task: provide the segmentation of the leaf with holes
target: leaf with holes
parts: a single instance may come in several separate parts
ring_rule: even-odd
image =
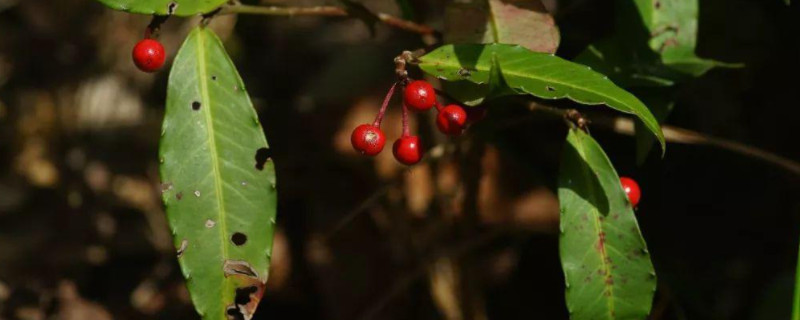
[[[573,128],[568,135],[561,161],[558,192],[561,214],[559,248],[562,266],[566,282],[566,301],[572,320],[621,319],[645,319],[650,311],[656,285],[656,275],[632,209],[620,184],[618,176],[608,158],[596,141],[582,131]]]
[[[519,94],[528,94],[547,99],[568,98],[579,103],[591,105],[605,104],[614,109],[637,116],[657,138],[663,149],[665,145],[663,135],[657,121],[645,105],[633,95],[617,86],[601,74],[591,70],[585,66],[571,62],[550,54],[534,52],[520,46],[500,44],[481,45],[474,44],[446,45],[420,58],[420,67],[427,73],[447,81],[466,81],[477,84],[488,84],[492,67],[492,58],[496,57],[501,74],[508,86]]]
[[[446,43],[500,43],[517,44],[537,52],[553,53],[557,50],[560,40],[560,35],[553,18],[548,12],[540,0],[465,0],[463,1],[453,1],[446,7],[444,39]]]
[[[276,210],[275,174],[266,139],[243,83],[221,42],[210,29],[199,27],[191,32],[177,54],[169,77],[166,109],[160,145],[160,174],[162,182],[162,195],[180,264],[196,309],[206,320],[250,319],[263,293],[270,263]]]
[[[211,12],[228,1],[226,0],[97,0],[100,2],[113,9],[127,12],[143,14],[168,15],[187,16]]]

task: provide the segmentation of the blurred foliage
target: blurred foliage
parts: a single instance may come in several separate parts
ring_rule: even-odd
[[[471,127],[469,137],[430,151],[442,151],[440,159],[408,170],[396,165],[389,153],[368,161],[352,153],[347,139],[353,126],[371,120],[394,76],[392,60],[400,51],[425,47],[419,36],[378,24],[373,37],[361,21],[341,18],[228,16],[212,21],[248,87],[273,150],[281,192],[273,264],[264,300],[254,318],[331,319],[492,319],[567,319],[557,247],[559,210],[555,195],[556,175],[566,129],[561,118],[528,111],[528,100],[497,99],[483,121]],[[0,0],[0,264],[0,319],[196,319],[176,261],[160,199],[157,146],[166,95],[167,73],[141,75],[130,62],[130,51],[151,18],[113,11],[92,0]],[[795,269],[800,219],[798,178],[756,160],[691,145],[671,145],[666,158],[650,157],[639,167],[634,162],[633,141],[593,127],[592,132],[621,174],[636,177],[645,192],[637,214],[659,275],[653,319],[786,319],[791,311],[791,275]],[[756,145],[793,159],[800,159],[794,137],[794,121],[800,116],[794,78],[798,70],[800,20],[796,5],[786,6],[782,1],[706,0],[699,2],[696,55],[746,64],[743,70],[712,69],[701,78],[683,80],[670,95],[675,107],[667,123]],[[556,18],[561,37],[559,56],[573,58],[589,45],[614,34],[615,7],[598,0],[543,1]],[[162,27],[161,38],[171,58],[198,18],[172,18]],[[416,20],[443,30],[445,1],[409,0]],[[431,118],[419,114],[412,124],[432,146],[448,141],[431,130]],[[371,10],[401,15],[395,1],[362,1]],[[400,132],[397,107],[385,118],[387,138],[394,139]],[[317,1],[301,0],[292,5],[315,5]]]

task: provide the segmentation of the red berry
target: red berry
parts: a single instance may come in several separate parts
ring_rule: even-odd
[[[370,124],[363,124],[357,127],[356,127],[351,136],[351,142],[355,150],[365,155],[374,156],[378,154],[383,150],[386,140],[385,135],[380,128],[377,127]]]
[[[628,198],[630,202],[633,207],[637,206],[641,198],[641,190],[639,186],[636,181],[630,178],[626,177],[621,177],[620,180],[622,187]]]
[[[422,156],[422,152],[419,143],[419,136],[404,136],[395,141],[393,148],[393,153],[396,159],[400,162],[407,165],[412,165],[416,164],[421,160]]]
[[[410,108],[416,111],[425,111],[433,107],[436,103],[436,94],[434,89],[430,83],[421,80],[417,80],[409,83],[406,87],[404,93],[404,103]]]
[[[452,136],[456,136],[461,134],[465,127],[467,119],[467,114],[464,109],[457,105],[451,104],[441,109],[437,117],[437,126],[442,133]]]
[[[141,71],[148,72],[154,72],[161,68],[165,60],[165,51],[163,46],[158,41],[151,39],[143,39],[136,44],[133,50],[132,55],[135,64]]]

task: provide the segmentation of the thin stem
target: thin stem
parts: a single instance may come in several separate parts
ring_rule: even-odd
[[[376,117],[376,118],[373,123],[374,128],[375,127],[380,127],[389,103],[393,95],[398,82],[395,82],[391,87],[388,92],[384,100],[380,110]]]
[[[734,141],[705,134],[687,129],[666,125],[661,125],[666,142],[697,145],[706,145],[716,147],[766,162],[782,168],[796,175],[800,176],[800,163],[794,161],[757,147]],[[598,117],[596,123],[617,133],[629,135],[635,135],[633,120],[622,117],[607,118],[603,117]]]
[[[782,168],[796,175],[800,176],[800,163],[765,150],[742,143],[717,137],[683,128],[667,125],[662,125],[661,127],[666,141],[670,143],[677,143],[695,145],[707,145],[716,147],[749,157],[761,160],[768,163]],[[634,135],[635,133],[633,120],[623,117],[610,117],[597,114],[592,117],[594,125],[624,135]],[[569,110],[556,108],[536,103],[531,103],[528,108],[533,111],[542,111],[551,114],[563,117],[568,114]],[[523,119],[517,119],[520,121],[526,121]],[[589,123],[587,119],[583,119]]]
[[[387,25],[421,34],[430,34],[434,33],[434,29],[428,26],[416,23],[411,21],[405,20],[383,13],[377,13],[377,16],[380,21]]]
[[[437,112],[441,112],[442,108],[439,102],[437,100],[434,105],[437,111]]]
[[[158,38],[160,31],[160,26],[167,20],[169,16],[154,15],[150,22],[146,28],[144,34],[144,38],[147,39],[154,38]]]
[[[218,14],[250,14],[276,16],[318,16],[341,17],[348,17],[353,16],[345,9],[340,7],[332,6],[296,7],[270,6],[261,6],[238,4],[224,6]],[[436,30],[428,26],[399,18],[385,13],[376,13],[368,12],[379,21],[389,26],[424,35],[432,35]]]
[[[294,16],[298,15],[315,16],[349,16],[348,12],[342,8],[333,6],[296,7],[266,6],[261,6],[238,4],[224,7],[219,14],[233,14],[231,13],[246,14],[266,15],[275,16]]]
[[[402,126],[403,128],[402,137],[406,137],[410,136],[410,133],[408,121],[408,109],[404,102],[403,104],[402,119]]]

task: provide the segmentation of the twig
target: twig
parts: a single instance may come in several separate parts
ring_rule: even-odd
[[[425,35],[433,34],[435,30],[428,26],[416,23],[389,15],[384,13],[377,13],[376,15],[380,21],[387,25],[417,33]]]
[[[441,253],[427,260],[427,262],[420,265],[395,281],[391,288],[365,311],[357,318],[363,320],[374,319],[383,308],[393,299],[413,284],[416,279],[426,274],[427,271],[431,264],[441,258],[448,258],[457,259],[501,236],[510,232],[511,230],[503,228],[498,228],[487,231],[479,235],[467,238],[462,242]]]
[[[273,6],[261,6],[238,4],[223,6],[219,14],[250,14],[276,16],[317,16],[340,17],[348,17],[353,16],[344,8],[333,6],[295,7]],[[388,14],[379,12],[375,13],[370,12],[377,20],[387,25],[400,29],[424,35],[434,34],[435,30],[428,26],[399,18]]]
[[[734,141],[705,134],[687,129],[666,125],[662,125],[662,129],[665,138],[668,142],[686,144],[707,145],[716,147],[766,162],[782,168],[796,175],[800,176],[800,163],[794,161],[757,147]],[[617,133],[628,135],[634,135],[634,124],[633,120],[621,117],[616,117],[608,119],[602,119],[603,126],[608,128]],[[601,119],[596,119],[599,124]]]
[[[395,72],[397,76],[399,81],[404,85],[409,82],[409,79],[407,69],[407,64],[416,64],[420,61],[417,59],[425,53],[424,48],[413,52],[409,51],[404,51],[399,55],[394,58],[395,68]]]
[[[218,14],[253,14],[260,15],[283,16],[296,16],[300,15],[307,16],[340,16],[344,17],[349,15],[345,9],[339,7],[333,6],[296,7],[268,6],[261,6],[238,4],[223,7],[221,12]]]
[[[385,195],[389,190],[393,183],[389,183],[378,188],[366,199],[355,208],[349,212],[343,217],[327,232],[322,236],[321,240],[323,243],[327,242],[352,222],[362,213],[366,211]]]
[[[796,175],[800,176],[800,163],[794,161],[762,149],[742,143],[709,135],[683,128],[667,125],[661,126],[666,142],[695,145],[708,145],[760,160],[782,168]],[[616,133],[631,136],[635,134],[634,123],[632,119],[621,117],[596,116],[593,123],[600,127],[611,130]],[[565,117],[570,110],[556,108],[536,103],[531,103],[528,108],[533,111],[541,111],[560,116]]]
[[[369,196],[343,217],[323,235],[322,242],[326,242],[337,235],[342,230],[355,220],[359,215],[367,211],[372,206],[395,185],[402,183],[402,176],[400,176],[395,179],[380,186]],[[423,162],[429,162],[440,158],[445,155],[445,148],[447,143],[443,143],[435,146],[428,150],[427,155],[423,160]]]

